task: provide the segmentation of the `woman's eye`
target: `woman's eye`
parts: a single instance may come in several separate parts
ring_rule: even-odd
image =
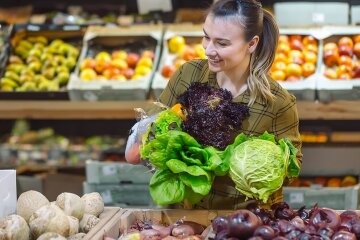
[[[202,37],[206,40],[209,40],[209,37],[208,36],[204,36]]]
[[[226,46],[228,44],[224,42],[219,42],[217,43],[221,46]]]

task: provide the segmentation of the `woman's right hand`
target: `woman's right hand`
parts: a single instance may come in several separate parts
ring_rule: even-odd
[[[135,164],[139,164],[141,162],[139,150],[139,144],[137,143],[135,143],[131,146],[129,146],[129,149],[126,149],[125,156],[125,158],[128,163]]]

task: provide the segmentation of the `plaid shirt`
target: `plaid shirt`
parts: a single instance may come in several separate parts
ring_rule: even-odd
[[[250,135],[259,135],[266,131],[275,135],[277,140],[285,137],[289,138],[298,150],[297,158],[301,165],[302,160],[300,135],[298,130],[299,122],[295,97],[282,88],[276,81],[269,79],[272,93],[275,97],[274,104],[270,105],[257,101],[249,108],[250,116],[242,122],[243,133]],[[213,87],[219,88],[216,78],[216,73],[209,71],[207,60],[203,60],[197,59],[184,64],[171,78],[167,86],[159,98],[159,101],[168,106],[172,106],[177,103],[177,97],[188,89],[192,82],[197,82],[206,83]],[[203,209],[235,209],[242,208],[249,202],[245,202],[245,198],[240,192],[236,190],[233,181],[227,176],[223,177],[216,177],[211,191],[200,203],[191,207]],[[268,208],[271,204],[279,202],[283,200],[282,188],[271,195],[267,204],[260,204],[264,207]],[[246,91],[233,99],[234,101],[248,104],[250,95],[248,91]]]

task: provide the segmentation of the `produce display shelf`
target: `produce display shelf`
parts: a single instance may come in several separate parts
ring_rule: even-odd
[[[0,101],[0,119],[14,119],[18,118],[39,119],[59,119],[61,120],[72,119],[135,119],[135,113],[134,108],[141,108],[146,109],[152,106],[152,101],[106,101],[102,102],[70,101]],[[360,101],[353,101],[339,100],[326,103],[311,101],[297,101],[299,116],[301,120],[360,120]]]

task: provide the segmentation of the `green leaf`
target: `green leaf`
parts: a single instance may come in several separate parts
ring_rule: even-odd
[[[181,182],[177,175],[173,173],[168,170],[157,170],[151,179],[149,185],[150,189],[150,193],[155,203],[159,205],[167,205],[180,202],[184,200],[185,194],[185,186],[183,182]]]
[[[288,174],[287,172],[288,177],[295,177],[299,176],[301,168],[296,156],[298,151],[298,149],[294,146],[293,145],[289,139],[285,138],[283,139],[289,148],[290,152],[288,167]]]

